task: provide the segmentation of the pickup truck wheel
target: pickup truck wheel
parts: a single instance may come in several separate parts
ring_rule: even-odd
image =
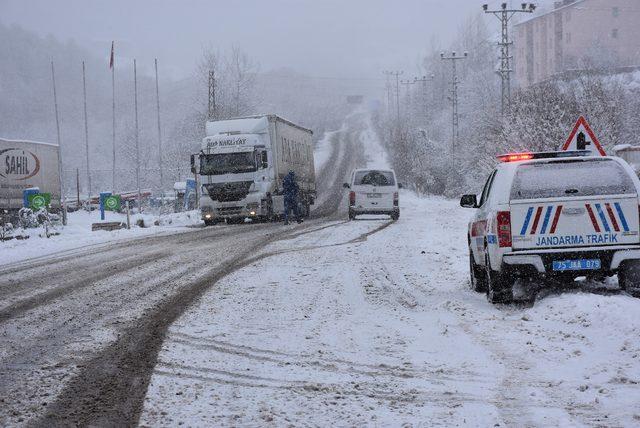
[[[618,272],[618,280],[620,289],[624,291],[636,290],[640,290],[640,260],[627,260],[622,263]]]
[[[509,277],[509,275],[504,272],[494,271],[491,267],[489,258],[487,254],[486,258],[485,267],[487,286],[487,297],[490,302],[494,304],[499,303],[507,304],[513,302],[513,279]]]
[[[487,292],[487,285],[486,274],[483,268],[475,263],[473,254],[471,249],[469,249],[470,271],[470,287],[473,291],[478,292]]]

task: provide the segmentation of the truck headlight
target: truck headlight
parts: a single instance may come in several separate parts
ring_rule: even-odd
[[[206,219],[210,219],[212,217],[211,214],[206,214],[205,217]]]

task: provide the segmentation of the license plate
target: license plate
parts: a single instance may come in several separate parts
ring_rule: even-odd
[[[367,198],[381,198],[382,196],[382,194],[376,193],[368,193],[367,196]]]
[[[585,270],[597,270],[601,269],[601,263],[600,259],[580,259],[576,260],[553,261],[553,271],[562,271]]]

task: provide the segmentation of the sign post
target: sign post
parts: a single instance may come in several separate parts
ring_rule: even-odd
[[[101,221],[105,221],[105,199],[112,195],[111,192],[101,192],[99,197]]]
[[[584,117],[580,116],[568,138],[562,147],[562,151],[568,151],[585,150],[590,151],[592,156],[607,156],[591,127]]]

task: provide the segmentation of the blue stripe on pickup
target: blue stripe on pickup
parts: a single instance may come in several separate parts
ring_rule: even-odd
[[[602,208],[601,204],[595,204],[598,214],[603,224],[604,228],[606,232],[610,232],[610,228],[605,215],[602,209]]]
[[[533,207],[530,207],[526,215],[525,219],[520,235],[526,235],[531,217],[533,213],[534,209]]]
[[[623,227],[625,232],[628,232],[629,230],[628,224],[625,217],[620,205],[617,201],[614,205],[618,214]]]
[[[545,234],[551,215],[553,208],[553,206],[548,206],[545,215],[544,220],[540,234]]]

